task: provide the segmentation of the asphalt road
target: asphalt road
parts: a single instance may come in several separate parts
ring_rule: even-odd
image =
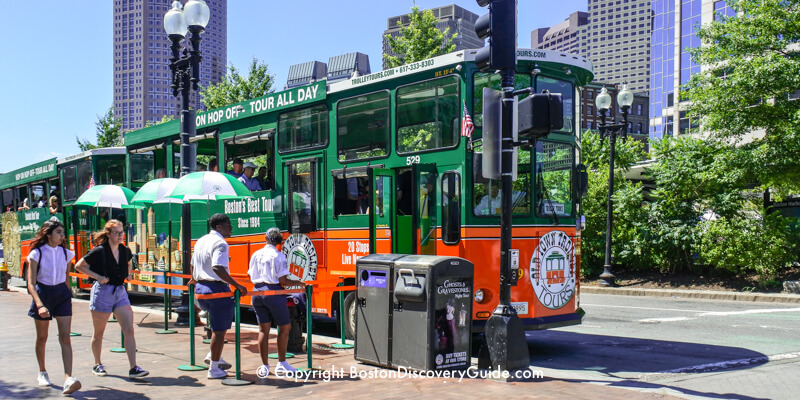
[[[603,383],[614,386],[664,393],[691,399],[707,398],[718,399],[796,399],[795,383],[800,372],[800,308],[795,304],[782,304],[583,294],[580,303],[587,313],[582,325],[545,331],[531,332],[527,336],[531,357],[531,365],[543,371],[546,377]]]

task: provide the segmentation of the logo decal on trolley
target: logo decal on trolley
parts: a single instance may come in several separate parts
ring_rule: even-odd
[[[303,281],[311,281],[316,279],[318,260],[316,251],[310,238],[303,234],[291,234],[283,244],[281,252],[286,256],[289,270],[292,276]]]
[[[530,280],[535,293],[541,304],[550,309],[556,310],[561,308],[571,300],[575,293],[576,280],[575,271],[575,247],[570,237],[562,231],[550,231],[541,238],[530,262]]]

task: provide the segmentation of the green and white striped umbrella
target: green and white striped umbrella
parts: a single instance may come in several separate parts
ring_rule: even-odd
[[[135,193],[127,188],[121,186],[111,185],[95,185],[82,194],[74,204],[96,207],[125,208],[131,208],[131,201]]]
[[[252,193],[247,189],[243,183],[231,175],[217,172],[203,171],[188,174],[180,178],[170,194],[165,197],[180,199],[184,201],[234,199],[248,197],[253,197]]]
[[[163,203],[182,203],[182,200],[174,198],[167,197],[173,190],[179,180],[174,178],[159,178],[151,181],[147,183],[138,190],[131,200],[131,204],[139,206],[145,206],[153,204],[154,202]]]

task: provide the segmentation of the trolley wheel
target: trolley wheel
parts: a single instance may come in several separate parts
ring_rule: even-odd
[[[345,334],[347,339],[354,340],[356,328],[355,329],[356,311],[356,292],[352,291],[347,294],[344,300],[345,322]]]

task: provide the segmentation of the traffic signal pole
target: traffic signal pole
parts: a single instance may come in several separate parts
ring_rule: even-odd
[[[523,323],[511,305],[511,285],[517,278],[511,269],[512,213],[512,181],[514,142],[514,116],[517,111],[514,88],[516,61],[516,0],[476,0],[480,6],[489,6],[489,14],[480,17],[475,25],[476,33],[480,38],[489,38],[489,46],[479,51],[476,57],[476,65],[481,69],[499,70],[501,74],[501,85],[503,90],[501,116],[501,138],[500,177],[502,190],[501,239],[499,304],[487,322],[485,329],[486,344],[491,368],[510,371],[528,368],[530,360]],[[484,135],[497,133],[487,131],[491,128],[484,127]]]

